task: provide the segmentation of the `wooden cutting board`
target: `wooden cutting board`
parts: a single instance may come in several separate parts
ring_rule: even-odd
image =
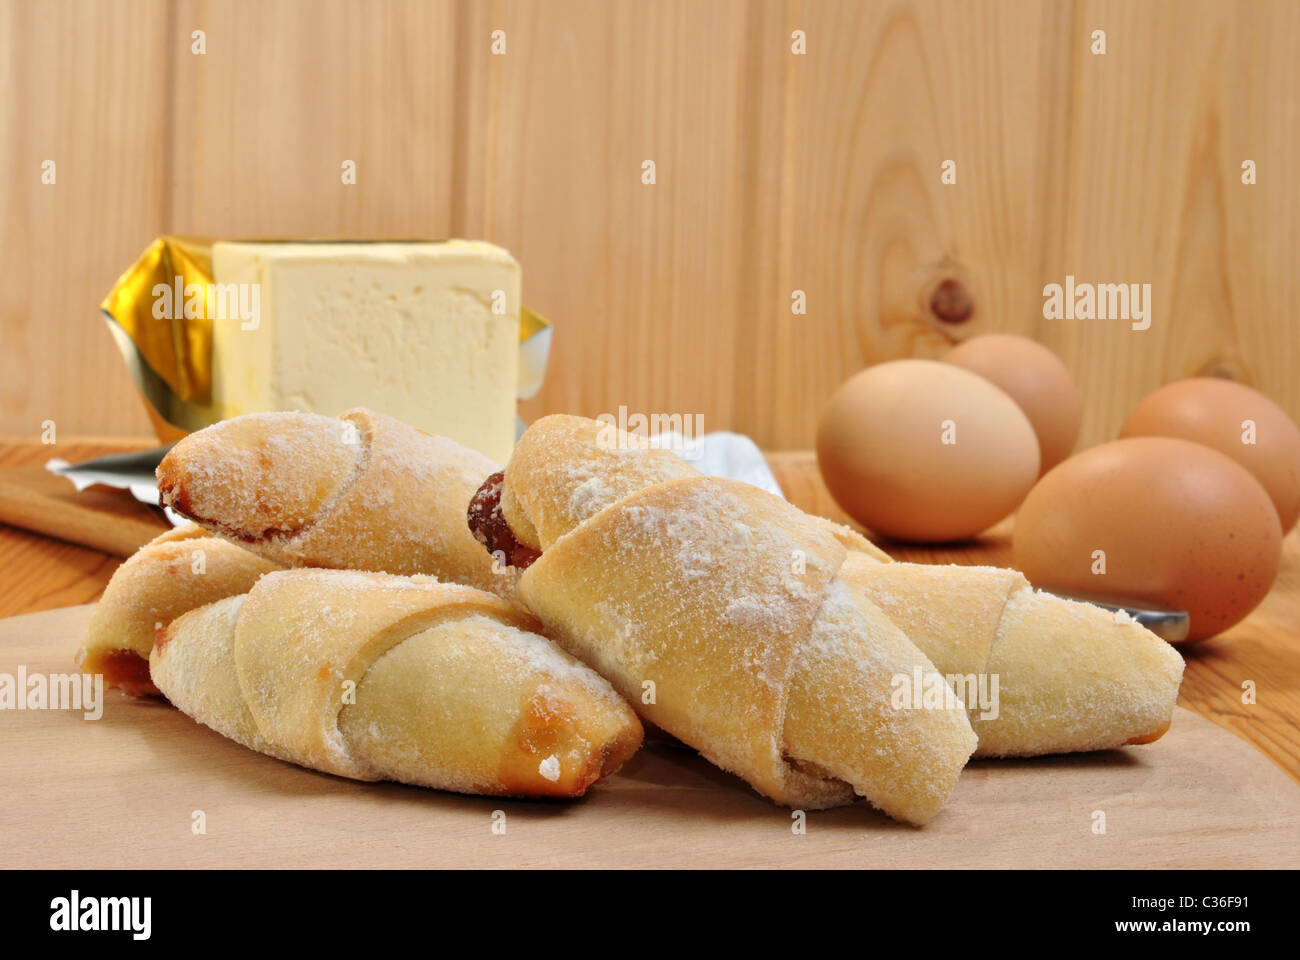
[[[162,512],[137,501],[126,491],[100,485],[91,486],[78,493],[71,481],[38,465],[28,465],[0,470],[0,522],[93,548],[120,557],[128,557],[141,545],[170,527]]]
[[[157,701],[134,701],[109,691],[99,721],[62,711],[0,711],[0,840],[10,867],[465,867],[469,866],[738,867],[1300,867],[1300,787],[1262,754],[1217,725],[1179,708],[1170,733],[1150,747],[1020,761],[979,761],[967,768],[944,812],[924,830],[900,826],[863,805],[807,814],[806,834],[794,834],[791,814],[684,749],[651,746],[581,801],[570,803],[475,798],[392,784],[363,784],[318,774],[248,751]],[[0,620],[0,672],[68,672],[92,608],[81,606]],[[1098,811],[1105,816],[1105,834],[1093,833]],[[201,815],[207,833],[196,834],[192,826]],[[504,815],[505,834],[492,832]]]

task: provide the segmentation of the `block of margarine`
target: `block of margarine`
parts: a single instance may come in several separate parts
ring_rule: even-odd
[[[521,307],[521,269],[509,252],[488,243],[456,240],[433,243],[267,243],[215,242],[211,251],[215,284],[257,284],[255,318],[213,321],[212,349],[213,405],[224,416],[289,409],[333,415],[356,405],[369,407],[477,449],[502,465],[508,459],[514,443]]]

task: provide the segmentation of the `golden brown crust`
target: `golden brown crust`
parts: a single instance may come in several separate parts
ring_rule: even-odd
[[[1152,743],[1158,740],[1168,732],[1170,724],[1166,724],[1150,733],[1135,736],[1124,743],[1123,745],[1143,745]]]
[[[601,778],[617,771],[639,748],[642,737],[640,723],[625,723],[605,735],[599,751],[579,751],[571,763],[560,766],[553,781],[541,774],[541,764],[550,756],[574,756],[573,744],[584,738],[584,730],[592,721],[592,712],[570,702],[558,702],[555,697],[534,693],[529,696],[510,737],[511,748],[505,753],[497,769],[498,783],[504,793],[514,795],[578,797]]]

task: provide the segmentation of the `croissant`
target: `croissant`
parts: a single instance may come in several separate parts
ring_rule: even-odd
[[[299,569],[267,573],[245,594],[228,597],[182,614],[162,630],[148,662],[153,681],[173,704],[198,721],[253,750],[318,770],[359,780],[390,780],[473,794],[574,797],[622,765],[639,747],[643,731],[635,715],[603,679],[534,632],[537,623],[513,604],[474,588],[432,580],[347,571]]]
[[[965,697],[979,742],[976,756],[1022,756],[1096,750],[1151,742],[1164,735],[1170,724],[1185,664],[1176,650],[1125,615],[1032,589],[1022,573],[990,567],[885,563],[860,552],[847,559],[840,576],[881,608],[936,665],[960,695],[981,682],[997,696],[993,709]]]
[[[850,538],[762,490],[737,481],[703,476],[669,451],[635,448],[636,439],[620,434],[603,443],[606,426],[582,418],[551,415],[526,431],[503,474],[489,479],[471,506],[471,525],[486,548],[532,561],[519,580],[519,595],[561,645],[609,679],[646,720],[674,735],[778,803],[814,810],[848,802],[858,794],[897,819],[922,825],[939,812],[976,743],[962,703],[955,699],[934,709],[898,710],[892,704],[891,678],[900,674],[936,675],[931,663],[874,604],[839,577]]]
[[[188,524],[166,532],[147,543],[115,571],[90,619],[86,639],[76,658],[82,672],[103,675],[105,684],[134,696],[160,695],[149,674],[148,660],[158,629],[192,608],[248,591],[262,574],[278,569],[277,565],[225,540],[206,535],[201,528]]]
[[[487,556],[465,528],[464,517],[471,495],[497,466],[478,453],[445,438],[428,435],[390,417],[358,407],[335,418],[296,412],[250,414],[226,420],[183,438],[164,458],[156,471],[162,501],[186,517],[278,564],[432,575],[441,580],[471,585],[509,596],[516,574]]]
[[[979,744],[976,756],[1022,756],[1103,749],[1155,741],[1169,728],[1183,671],[1183,660],[1174,649],[1134,621],[1098,607],[1032,590],[1021,573],[988,567],[934,566],[895,562],[854,530],[819,519],[848,551],[838,577],[870,601],[916,645],[968,707]],[[533,555],[620,498],[671,478],[698,475],[689,464],[665,450],[637,450],[635,442],[616,441],[614,450],[599,450],[601,435],[593,421],[547,418],[525,435],[501,482],[485,484],[485,490],[500,487],[498,510],[480,526],[502,539],[519,538],[518,554]],[[995,696],[996,702],[977,703],[979,692]],[[530,587],[527,602],[541,602]]]

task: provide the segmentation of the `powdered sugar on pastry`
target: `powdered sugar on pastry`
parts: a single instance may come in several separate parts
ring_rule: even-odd
[[[212,530],[280,564],[434,575],[446,581],[466,583],[511,597],[516,575],[496,566],[466,527],[466,510],[476,489],[497,467],[476,452],[444,438],[430,436],[383,415],[358,408],[338,418],[298,413],[256,414],[225,421],[185,438],[165,457],[158,471],[160,489],[166,503]]]
[[[531,630],[532,619],[501,599],[468,587],[374,573],[297,569],[265,576],[249,593],[194,610],[175,621],[151,656],[160,687],[179,708],[223,734],[262,752],[323,771],[357,779],[388,779],[470,793],[575,796],[625,761],[640,743],[641,725],[605,680]]]
[[[875,757],[879,746],[865,738],[862,714],[852,707],[840,719],[804,708],[800,722],[815,730],[823,748],[812,756],[805,742],[791,735],[789,714],[803,650],[824,611],[838,610],[852,623],[834,641],[852,655],[815,657],[809,662],[854,675],[869,668],[870,654],[850,647],[851,637],[870,632],[869,619],[884,617],[856,596],[834,593],[835,575],[846,553],[831,530],[812,521],[780,499],[739,482],[696,475],[663,482],[629,493],[559,536],[521,578],[520,593],[569,650],[603,674],[652,721],[692,745],[720,767],[737,772],[769,797],[808,809],[843,803],[862,792],[894,815],[921,822],[934,814],[975,741],[962,711],[926,720],[955,729],[943,761],[951,776],[932,778],[932,793],[900,791],[877,778],[878,764],[846,762],[845,756]],[[923,659],[895,630],[900,647]],[[894,723],[914,723],[921,718],[890,718]],[[888,777],[907,773],[901,766],[893,766]]]

